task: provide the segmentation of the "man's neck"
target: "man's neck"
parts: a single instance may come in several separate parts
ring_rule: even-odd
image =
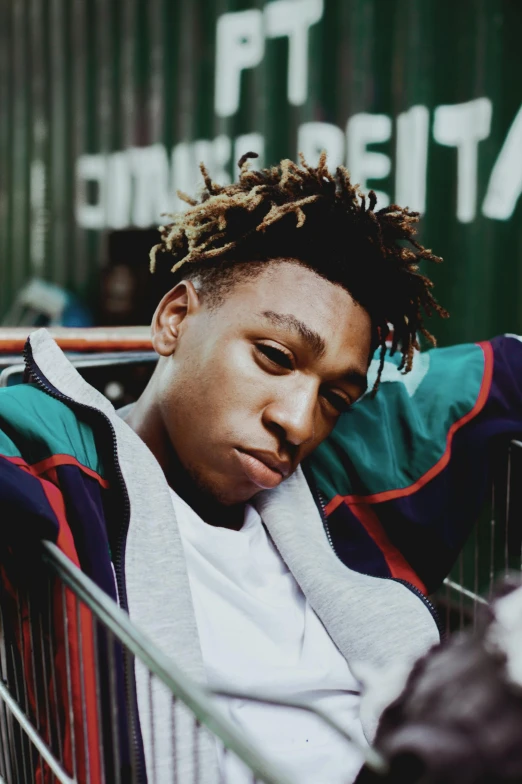
[[[178,467],[173,469],[166,477],[170,487],[185,501],[204,522],[217,527],[223,527],[235,530],[240,530],[244,524],[245,504],[237,504],[233,506],[226,506],[220,503],[199,488],[187,472],[182,469],[178,461]]]

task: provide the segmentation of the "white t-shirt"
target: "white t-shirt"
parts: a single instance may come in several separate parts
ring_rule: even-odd
[[[334,644],[278,552],[255,509],[247,505],[243,527],[239,531],[207,525],[178,495],[171,491],[184,549],[204,663],[209,684],[240,691],[265,691],[290,699],[303,699],[328,713],[365,744],[359,717],[359,687],[345,660]],[[357,748],[341,739],[313,715],[303,711],[227,698],[219,701],[225,713],[251,740],[265,757],[269,758],[299,784],[349,784],[355,780],[363,759]],[[249,782],[243,767],[229,755],[219,763],[227,765],[226,780],[234,784]]]

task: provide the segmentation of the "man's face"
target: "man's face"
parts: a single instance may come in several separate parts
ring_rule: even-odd
[[[179,460],[202,490],[226,506],[246,502],[262,489],[273,488],[282,482],[331,432],[339,415],[365,391],[371,336],[370,317],[343,288],[326,281],[307,268],[291,262],[270,263],[256,278],[240,281],[217,307],[210,309],[189,284],[180,284],[160,303],[153,326],[154,343],[161,356],[156,379],[156,393],[162,423]]]

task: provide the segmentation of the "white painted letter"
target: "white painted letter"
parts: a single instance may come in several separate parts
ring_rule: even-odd
[[[80,226],[87,229],[101,229],[105,227],[106,211],[106,159],[103,153],[82,155],[78,158],[76,166],[77,193],[76,214],[77,221]],[[98,190],[96,203],[87,203],[87,182],[97,182]]]
[[[397,122],[396,166],[395,179],[395,202],[402,206],[407,206],[412,210],[424,213],[426,204],[426,192],[427,168],[429,120],[429,111],[425,106],[417,105],[398,115]]]
[[[328,164],[330,169],[334,169],[344,161],[344,155],[345,139],[343,131],[337,126],[329,123],[313,122],[309,122],[301,125],[298,130],[298,151],[302,152],[308,164],[315,166],[318,161],[320,153],[325,150],[328,157]]]
[[[492,170],[486,195],[482,208],[483,214],[488,217],[500,220],[509,220],[513,214],[519,197],[522,192],[522,106],[516,116],[510,128],[503,146]]]
[[[381,179],[387,177],[391,168],[391,162],[389,156],[382,153],[367,151],[367,145],[371,143],[380,143],[388,141],[391,137],[392,123],[389,115],[379,114],[358,113],[349,119],[347,125],[347,163],[353,184],[358,183],[365,194],[368,189],[367,180],[372,179]],[[390,200],[388,194],[381,191],[375,191],[377,198],[377,209],[387,206]]]
[[[181,211],[188,209],[188,204],[177,197],[176,192],[179,190],[193,196],[197,181],[197,172],[194,166],[192,146],[189,142],[180,142],[173,147],[172,157],[174,192],[176,194],[174,202],[174,208]]]
[[[129,150],[111,153],[108,157],[107,166],[107,213],[106,222],[109,227],[115,229],[121,229],[131,225],[131,211],[132,183],[129,159]]]
[[[231,116],[238,110],[240,99],[240,81],[241,73],[244,69],[253,67],[261,62],[264,52],[264,40],[262,20],[262,11],[255,9],[237,12],[227,13],[219,17],[217,24],[215,82],[215,97],[214,101],[216,114],[221,117]]]
[[[289,40],[289,49],[287,87],[288,100],[293,105],[302,105],[306,100],[308,88],[308,31],[310,27],[321,19],[323,14],[323,0],[276,0],[265,5],[265,13],[266,33],[267,37],[278,37],[287,36]]]
[[[47,190],[46,185],[46,171],[45,164],[42,160],[36,159],[31,162],[30,173],[30,204],[31,208],[30,235],[30,256],[33,273],[37,275],[41,274],[45,259],[45,242],[47,227],[47,220],[46,197]]]
[[[130,160],[135,183],[134,195],[132,209],[132,222],[135,226],[145,228],[162,223],[161,214],[171,210],[170,168],[168,156],[164,146],[160,143],[144,147],[136,147],[129,150]]]
[[[436,141],[445,146],[456,147],[458,152],[457,175],[457,216],[460,222],[470,222],[474,219],[476,212],[478,143],[489,136],[490,130],[492,107],[491,101],[486,98],[480,98],[465,103],[439,106],[435,111],[433,134]]]
[[[212,143],[212,155],[209,164],[209,172],[212,178],[221,185],[225,185],[230,183],[230,175],[229,170],[231,151],[231,139],[227,136],[223,134],[214,139]]]

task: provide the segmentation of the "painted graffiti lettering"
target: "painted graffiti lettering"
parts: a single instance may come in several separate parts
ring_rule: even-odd
[[[484,97],[464,103],[439,106],[435,111],[433,133],[435,139],[439,144],[457,148],[457,218],[464,223],[471,222],[476,216],[477,184],[478,144],[489,136],[491,123],[492,107],[491,101]]]
[[[350,116],[344,129],[332,123],[313,121],[298,126],[295,154],[301,150],[310,163],[315,163],[321,151],[326,150],[331,166],[346,165],[363,191],[375,188],[380,208],[393,200],[421,213],[425,212],[429,166],[430,122],[432,142],[456,150],[456,217],[462,223],[469,223],[476,218],[478,197],[477,176],[480,143],[490,135],[493,107],[487,96],[461,103],[440,105],[432,111],[423,104],[414,105],[394,118],[387,114],[362,112]],[[263,166],[264,138],[259,132],[252,132],[232,138],[222,134],[211,140],[182,141],[169,151],[161,143],[104,154],[84,155],[77,160],[77,222],[88,229],[120,229],[131,225],[144,228],[162,223],[162,215],[186,207],[176,194],[177,189],[193,193],[200,181],[198,166],[203,159],[214,178],[223,183],[230,182],[235,163],[249,149],[261,155],[256,165]],[[260,65],[265,56],[267,39],[288,38],[287,98],[290,104],[298,106],[306,102],[308,91],[308,45],[311,26],[322,20],[325,0],[274,0],[263,7],[222,14],[218,19],[216,32],[215,90],[214,107],[217,117],[232,117],[240,107],[242,72]],[[516,116],[493,168],[482,207],[482,215],[498,220],[509,220],[522,192],[522,108]],[[395,150],[390,149],[395,138]]]
[[[262,26],[262,12],[256,9],[226,14],[219,17],[217,24],[216,50],[215,89],[215,111],[218,116],[226,117],[235,113],[239,107],[240,97],[240,82],[242,70],[256,66],[261,62],[264,52],[264,38]]]
[[[358,113],[349,118],[346,129],[347,157],[347,164],[354,182],[358,183],[363,191],[368,191],[368,180],[383,179],[389,175],[391,168],[391,162],[390,157],[382,152],[371,151],[367,149],[368,144],[381,143],[390,140],[392,129],[392,122],[390,117],[384,114]],[[379,190],[375,190],[378,202],[381,207],[387,206],[390,202],[389,194]]]
[[[199,162],[205,161],[213,177],[220,182],[230,183],[233,166],[245,151],[254,150],[261,156],[255,165],[263,166],[264,140],[261,134],[254,132],[231,139],[223,134],[214,139],[178,143],[169,153],[161,143],[112,153],[80,156],[77,162],[77,222],[88,229],[146,227],[160,224],[162,213],[183,209],[186,205],[176,195],[176,189],[193,193],[200,181]],[[315,163],[323,149],[327,151],[331,166],[348,165],[354,181],[364,190],[392,174],[392,156],[388,152],[369,149],[369,145],[389,145],[392,137],[393,122],[390,116],[383,114],[359,113],[349,118],[345,131],[331,123],[307,122],[298,127],[296,154],[299,149],[310,163]],[[475,219],[477,208],[477,171],[479,142],[488,138],[493,107],[486,97],[464,103],[437,107],[433,114],[433,139],[438,144],[456,148],[457,185],[456,216],[460,222],[467,223]],[[428,169],[430,112],[426,106],[416,105],[396,117],[393,200],[420,212],[425,212]],[[522,108],[516,116],[493,168],[481,212],[487,217],[507,221],[512,215],[522,190]],[[379,207],[389,204],[392,198],[386,191],[376,190]],[[89,199],[89,192],[95,192],[95,199]]]
[[[429,121],[429,112],[426,106],[416,105],[399,115],[397,119],[395,176],[395,202],[407,205],[413,210],[424,213],[426,206],[427,169],[428,161]]]
[[[308,89],[308,32],[310,27],[321,20],[323,13],[323,0],[275,0],[264,7],[265,35],[270,38],[288,37],[289,45],[287,80],[287,94],[289,103],[296,106],[302,105],[306,100]]]
[[[108,154],[82,155],[77,162],[77,195],[76,216],[78,224],[89,229],[120,229],[131,226],[143,228],[161,224],[163,214],[186,208],[186,204],[175,195],[177,190],[193,193],[200,181],[199,162],[205,161],[211,176],[221,183],[230,183],[230,172],[232,141],[226,135],[221,135],[212,140],[197,140],[193,142],[182,142],[174,146],[170,154],[162,144],[131,148]],[[236,138],[233,147],[235,161],[247,150],[253,149],[263,155],[263,138],[258,134],[246,134]],[[89,192],[94,192],[94,198],[89,199]]]
[[[290,104],[298,106],[305,102],[308,89],[308,29],[320,20],[323,14],[323,0],[275,0],[266,5],[263,11],[255,9],[227,13],[220,16],[217,23],[216,40],[215,92],[214,107],[217,116],[226,117],[233,115],[239,110],[241,77],[242,72],[260,64],[265,54],[265,38],[287,37],[289,42],[287,82],[287,96]]]
[[[519,198],[522,192],[522,106],[518,112],[506,138],[492,171],[482,209],[483,214],[490,218],[501,220],[509,220],[512,216]]]

